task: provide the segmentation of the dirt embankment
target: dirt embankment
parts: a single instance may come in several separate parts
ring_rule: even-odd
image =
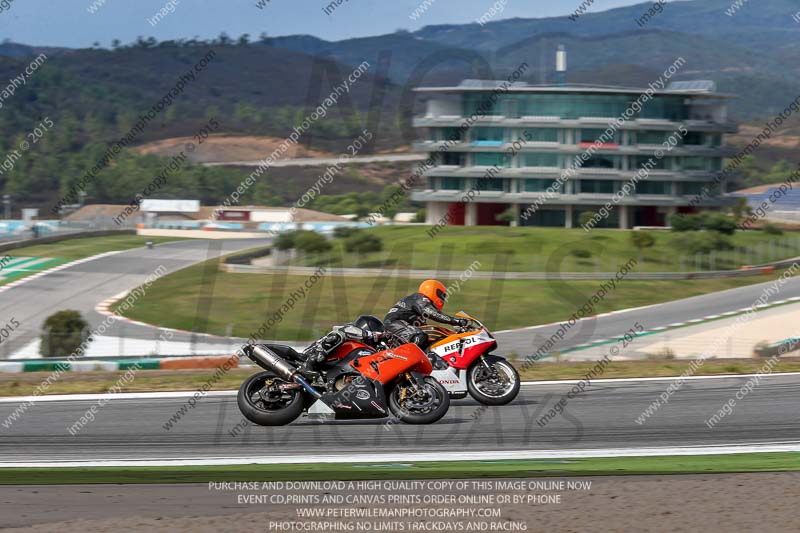
[[[202,144],[197,145],[197,139],[192,137],[181,137],[165,139],[148,143],[138,147],[137,151],[142,154],[152,154],[164,157],[171,157],[183,151],[193,163],[249,161],[255,161],[263,159],[274,152],[284,140],[272,137],[213,135],[204,140]],[[335,157],[334,155],[326,152],[310,150],[300,144],[296,144],[291,146],[280,159]],[[188,143],[195,143],[196,149],[192,152],[187,152],[186,147]]]

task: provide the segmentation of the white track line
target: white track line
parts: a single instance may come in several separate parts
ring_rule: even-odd
[[[108,394],[74,394],[6,397],[0,397],[0,404],[7,403],[78,401],[95,401],[101,399],[125,400],[130,399],[163,399],[186,398],[192,397],[197,391],[180,391],[168,392],[157,392],[120,393]],[[800,376],[800,372],[788,372],[784,373],[760,374],[727,374],[707,376],[686,376],[681,378],[686,381],[695,380],[732,379],[756,377],[765,378],[788,376]],[[593,379],[591,383],[606,383],[610,384],[644,382],[673,381],[681,376],[666,376],[664,377],[634,378],[615,378]],[[521,382],[521,386],[547,386],[576,384],[584,380],[532,381]],[[227,390],[223,391],[207,391],[204,396],[225,397],[237,395],[238,390]]]
[[[0,462],[0,468],[23,468],[34,467],[49,468],[72,467],[137,467],[243,465],[262,464],[355,463],[365,464],[378,463],[407,463],[444,460],[448,462],[473,461],[601,458],[606,457],[637,457],[715,455],[753,453],[800,452],[800,441],[734,444],[730,445],[711,445],[664,447],[608,448],[577,450],[533,450],[448,452],[445,457],[441,452],[356,454],[294,455],[247,457],[214,457],[183,459],[172,459],[166,458],[80,461],[14,462]]]

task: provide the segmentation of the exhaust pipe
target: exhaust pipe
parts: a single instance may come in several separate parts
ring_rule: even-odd
[[[275,372],[281,377],[289,381],[300,384],[307,392],[317,399],[323,396],[307,382],[303,377],[298,374],[297,368],[270,350],[258,345],[253,345],[249,351],[249,357],[262,367]]]

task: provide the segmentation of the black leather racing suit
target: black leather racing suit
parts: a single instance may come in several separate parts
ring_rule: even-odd
[[[397,345],[410,342],[416,344],[425,350],[427,343],[427,336],[419,327],[425,325],[428,319],[445,324],[456,325],[463,325],[467,320],[450,316],[439,311],[428,298],[418,292],[400,299],[389,311],[383,320],[386,332],[385,341],[391,345]]]

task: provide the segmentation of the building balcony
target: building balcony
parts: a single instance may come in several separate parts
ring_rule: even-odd
[[[472,126],[499,126],[513,128],[525,127],[600,128],[605,129],[609,123],[620,117],[601,118],[597,117],[563,118],[555,116],[525,116],[514,118],[499,115],[478,117]],[[672,120],[667,118],[636,118],[625,122],[619,130],[643,130],[662,129],[676,131],[682,126],[691,131],[725,133],[738,133],[738,125],[730,121],[719,122],[703,119]],[[426,115],[414,117],[412,122],[414,127],[459,127],[466,124],[468,117],[453,115]]]
[[[436,141],[426,140],[412,143],[412,151],[424,153],[432,153],[437,152],[445,145],[448,152],[505,152],[513,147],[513,143],[505,143],[481,144],[481,140],[477,142],[457,141]],[[553,152],[570,155],[580,155],[593,143],[567,144],[552,142],[529,141],[516,151],[522,153]],[[736,148],[725,146],[716,147],[705,145],[680,145],[675,147],[667,154],[671,157],[676,156],[733,157],[737,152]],[[662,144],[637,144],[627,145],[607,144],[598,148],[595,153],[607,155],[637,155],[652,156],[658,151],[664,151]]]
[[[498,178],[520,179],[531,178],[549,178],[556,179],[561,175],[567,173],[567,169],[548,167],[500,167],[499,170],[492,171],[492,176]],[[648,179],[652,181],[713,181],[717,175],[717,171],[705,171],[693,170],[689,171],[658,169],[652,169],[648,174]],[[572,179],[597,179],[627,181],[632,179],[637,173],[639,169],[589,168],[575,169],[571,174]],[[453,166],[439,166],[428,169],[423,175],[427,177],[446,177],[479,178],[485,176],[495,167],[475,166]]]
[[[471,201],[479,203],[493,203],[526,204],[540,200],[549,205],[603,205],[608,203],[633,206],[640,205],[673,206],[677,207],[694,205],[702,207],[716,207],[730,204],[729,199],[723,196],[704,198],[699,202],[695,202],[695,195],[632,194],[624,196],[614,203],[614,193],[568,193],[558,194],[548,197],[545,192],[539,192],[521,191],[517,192],[501,191],[481,191],[480,195],[473,196]],[[422,202],[436,202],[455,203],[464,201],[467,190],[449,190],[413,189],[411,197],[413,201]]]

